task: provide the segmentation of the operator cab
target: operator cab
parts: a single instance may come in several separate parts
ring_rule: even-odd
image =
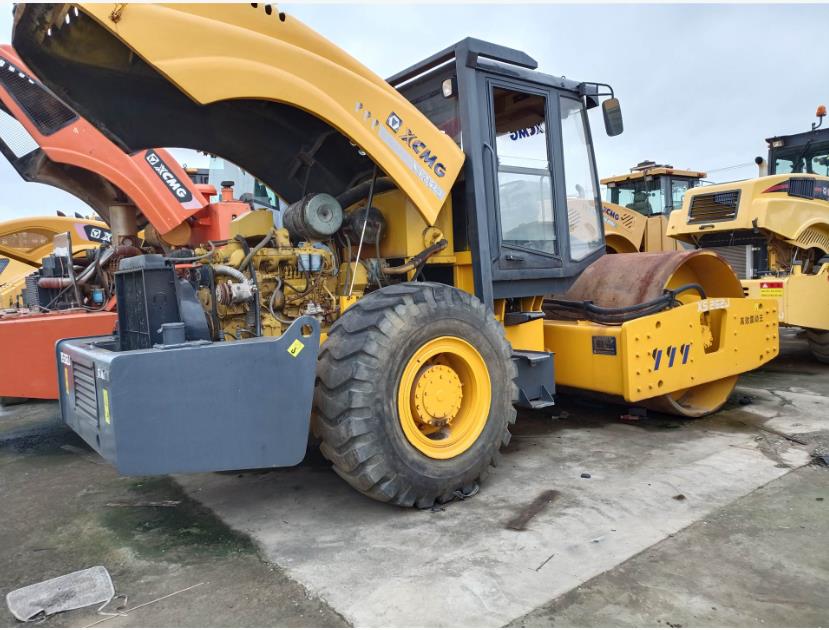
[[[829,128],[818,130],[816,127],[813,131],[785,136],[779,136],[767,139],[769,150],[768,164],[769,168],[769,175],[793,173],[799,173],[829,176]]]
[[[582,83],[537,72],[537,62],[523,52],[474,39],[468,38],[387,79],[404,96],[466,152],[465,171],[452,191],[455,250],[471,249],[476,295],[489,304],[493,299],[546,294],[565,290],[580,272],[605,252],[600,198],[587,110],[599,105],[601,96],[609,96],[602,104],[607,134],[616,135],[622,132],[621,111],[609,85]]]
[[[702,184],[707,173],[675,169],[670,165],[657,164],[651,161],[644,161],[631,168],[629,174],[602,179],[600,183],[606,187],[606,200],[635,211],[645,216],[668,214],[672,211],[681,207],[684,194],[690,189]]]

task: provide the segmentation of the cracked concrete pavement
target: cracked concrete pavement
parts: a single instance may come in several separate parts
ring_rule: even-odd
[[[829,538],[824,497],[829,469],[809,464],[813,451],[829,451],[826,411],[829,400],[829,369],[810,360],[801,337],[785,330],[782,355],[766,368],[745,376],[728,407],[715,416],[691,422],[654,414],[638,422],[618,421],[623,408],[562,396],[554,415],[522,413],[500,467],[473,498],[425,511],[397,509],[376,503],[349,489],[314,451],[300,467],[280,470],[135,479],[119,477],[58,421],[54,404],[31,404],[0,410],[0,493],[4,506],[0,519],[5,545],[0,549],[1,591],[96,564],[109,566],[118,588],[136,604],[204,580],[211,584],[110,622],[114,625],[211,626],[236,625],[664,625],[816,625],[828,616]],[[51,617],[46,625],[82,625],[98,618],[90,610]],[[140,506],[146,499],[182,501],[168,509]],[[519,515],[531,516],[519,532],[506,526]]]

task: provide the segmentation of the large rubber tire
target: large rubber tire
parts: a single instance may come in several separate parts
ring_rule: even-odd
[[[517,398],[516,369],[511,359],[511,350],[501,327],[487,308],[475,297],[446,285],[425,282],[396,284],[371,293],[349,308],[331,328],[320,354],[315,400],[314,431],[321,440],[321,452],[334,464],[334,470],[355,489],[377,500],[403,506],[431,507],[434,503],[451,500],[457,491],[468,494],[496,463],[500,448],[510,443],[509,425],[515,423],[516,413],[513,403]],[[491,383],[491,404],[486,422],[479,436],[464,452],[448,459],[433,459],[414,447],[405,436],[398,413],[397,392],[405,366],[418,349],[431,340],[448,335],[462,339],[474,347],[486,363]]]
[[[829,331],[818,330],[809,328],[806,332],[810,350],[814,358],[819,362],[829,364]]]

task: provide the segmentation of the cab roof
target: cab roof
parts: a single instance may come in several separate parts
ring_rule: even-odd
[[[647,177],[657,177],[663,175],[674,175],[679,177],[683,177],[697,179],[702,179],[708,176],[706,172],[677,169],[670,166],[656,166],[640,169],[636,169],[626,175],[613,176],[600,180],[601,185],[615,184],[619,184],[624,182],[641,180]]]

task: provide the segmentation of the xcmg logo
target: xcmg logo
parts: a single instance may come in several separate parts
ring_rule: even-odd
[[[399,140],[409,148],[418,158],[422,162],[438,177],[444,177],[446,172],[446,168],[444,164],[440,162],[438,156],[432,153],[427,144],[417,137],[417,135],[408,127],[405,133],[399,134],[399,132],[403,127],[403,122],[393,111],[388,117],[386,123],[389,128],[396,134],[398,134]]]
[[[603,207],[604,214],[613,219],[617,221],[621,220],[620,219],[620,214],[617,212],[607,207]]]
[[[178,180],[177,176],[171,172],[169,168],[158,154],[153,150],[148,150],[145,154],[145,159],[161,180],[182,204],[192,200],[192,194],[184,184]]]
[[[417,155],[420,161],[433,171],[437,177],[443,177],[445,174],[445,165],[438,161],[438,156],[432,153],[425,143],[417,137],[411,129],[407,129],[407,132],[400,137],[400,141],[407,145],[415,155]]]
[[[95,226],[85,225],[83,228],[88,239],[95,242],[107,243],[111,243],[112,239],[112,235],[110,231]]]
[[[530,127],[521,129],[511,132],[509,136],[511,140],[515,141],[537,135],[545,134],[543,123],[538,123]]]

